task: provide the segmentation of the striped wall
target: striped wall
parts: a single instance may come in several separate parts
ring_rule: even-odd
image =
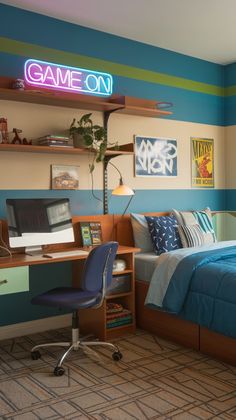
[[[198,59],[111,35],[30,12],[0,4],[0,76],[23,77],[23,65],[26,59],[33,58],[112,73],[114,80],[114,93],[163,101],[173,102],[173,115],[163,119],[156,119],[115,114],[110,117],[108,138],[121,144],[132,142],[135,135],[176,138],[178,146],[178,177],[168,178],[140,178],[134,176],[133,158],[129,156],[116,158],[114,162],[124,175],[125,180],[136,192],[128,210],[137,212],[169,210],[174,207],[179,209],[211,207],[216,210],[227,209],[229,204],[236,206],[233,199],[235,185],[229,180],[234,172],[234,165],[231,151],[233,146],[234,129],[227,135],[225,125],[235,125],[234,117],[234,65],[225,67]],[[102,214],[102,203],[93,196],[91,190],[91,180],[88,169],[90,156],[39,155],[35,154],[1,152],[0,157],[0,217],[5,217],[5,198],[18,197],[66,196],[71,199],[73,214]],[[56,130],[62,134],[68,128],[73,117],[81,116],[84,110],[68,109],[4,101],[0,101],[0,115],[8,118],[9,128],[18,127],[23,129],[23,134],[28,138],[34,138]],[[49,316],[44,310],[31,308],[30,297],[46,288],[48,284],[67,284],[70,277],[68,264],[61,271],[59,266],[55,278],[49,267],[34,267],[31,271],[30,293],[23,293],[0,298],[1,313],[0,322],[3,325]],[[191,189],[190,136],[197,137],[213,138],[215,149],[215,188],[207,190]],[[50,168],[51,164],[70,164],[79,166],[80,184],[78,191],[50,191]],[[109,211],[113,213],[122,213],[128,199],[109,196]],[[94,173],[94,193],[100,200],[102,197],[102,167],[98,165]],[[109,167],[109,189],[114,188],[118,182],[117,171]],[[93,116],[98,123],[102,123],[102,114],[94,111]],[[18,311],[8,311],[9,307],[25,308],[19,317]],[[229,171],[228,158],[231,163]]]

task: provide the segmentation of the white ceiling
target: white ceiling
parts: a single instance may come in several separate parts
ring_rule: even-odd
[[[236,61],[236,0],[6,0],[2,3],[33,11],[63,20],[116,35],[185,54],[221,64],[228,64]]]

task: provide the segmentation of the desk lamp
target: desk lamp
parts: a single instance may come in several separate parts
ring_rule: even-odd
[[[130,187],[125,184],[124,184],[122,175],[118,168],[112,163],[109,160],[109,164],[115,168],[118,172],[120,176],[119,185],[112,191],[112,195],[121,196],[131,196],[129,201],[122,214],[122,216],[124,215],[128,208],[135,193],[134,192]]]

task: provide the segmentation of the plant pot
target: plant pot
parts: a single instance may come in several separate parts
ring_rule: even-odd
[[[84,143],[83,136],[81,134],[77,133],[73,133],[72,137],[73,141],[73,146],[76,148],[87,148],[87,147]]]

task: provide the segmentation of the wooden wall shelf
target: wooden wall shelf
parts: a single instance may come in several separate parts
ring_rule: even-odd
[[[114,111],[121,113],[151,117],[160,117],[172,114],[171,111],[162,110],[157,108],[158,101],[148,100],[131,97],[115,95],[107,98],[88,95],[62,92],[58,92],[54,90],[42,89],[33,90],[28,88],[25,90],[16,90],[11,88],[14,79],[0,77],[0,99],[5,100],[24,102],[64,107],[84,109],[99,111]]]
[[[48,146],[34,145],[12,144],[0,144],[0,151],[13,152],[21,152],[36,153],[71,154],[79,155],[92,153],[92,151],[87,149],[70,147]],[[119,150],[107,150],[105,154],[108,156],[131,155],[133,154],[133,144],[125,145],[126,146],[130,146],[128,151],[124,146],[124,150],[122,145]]]

